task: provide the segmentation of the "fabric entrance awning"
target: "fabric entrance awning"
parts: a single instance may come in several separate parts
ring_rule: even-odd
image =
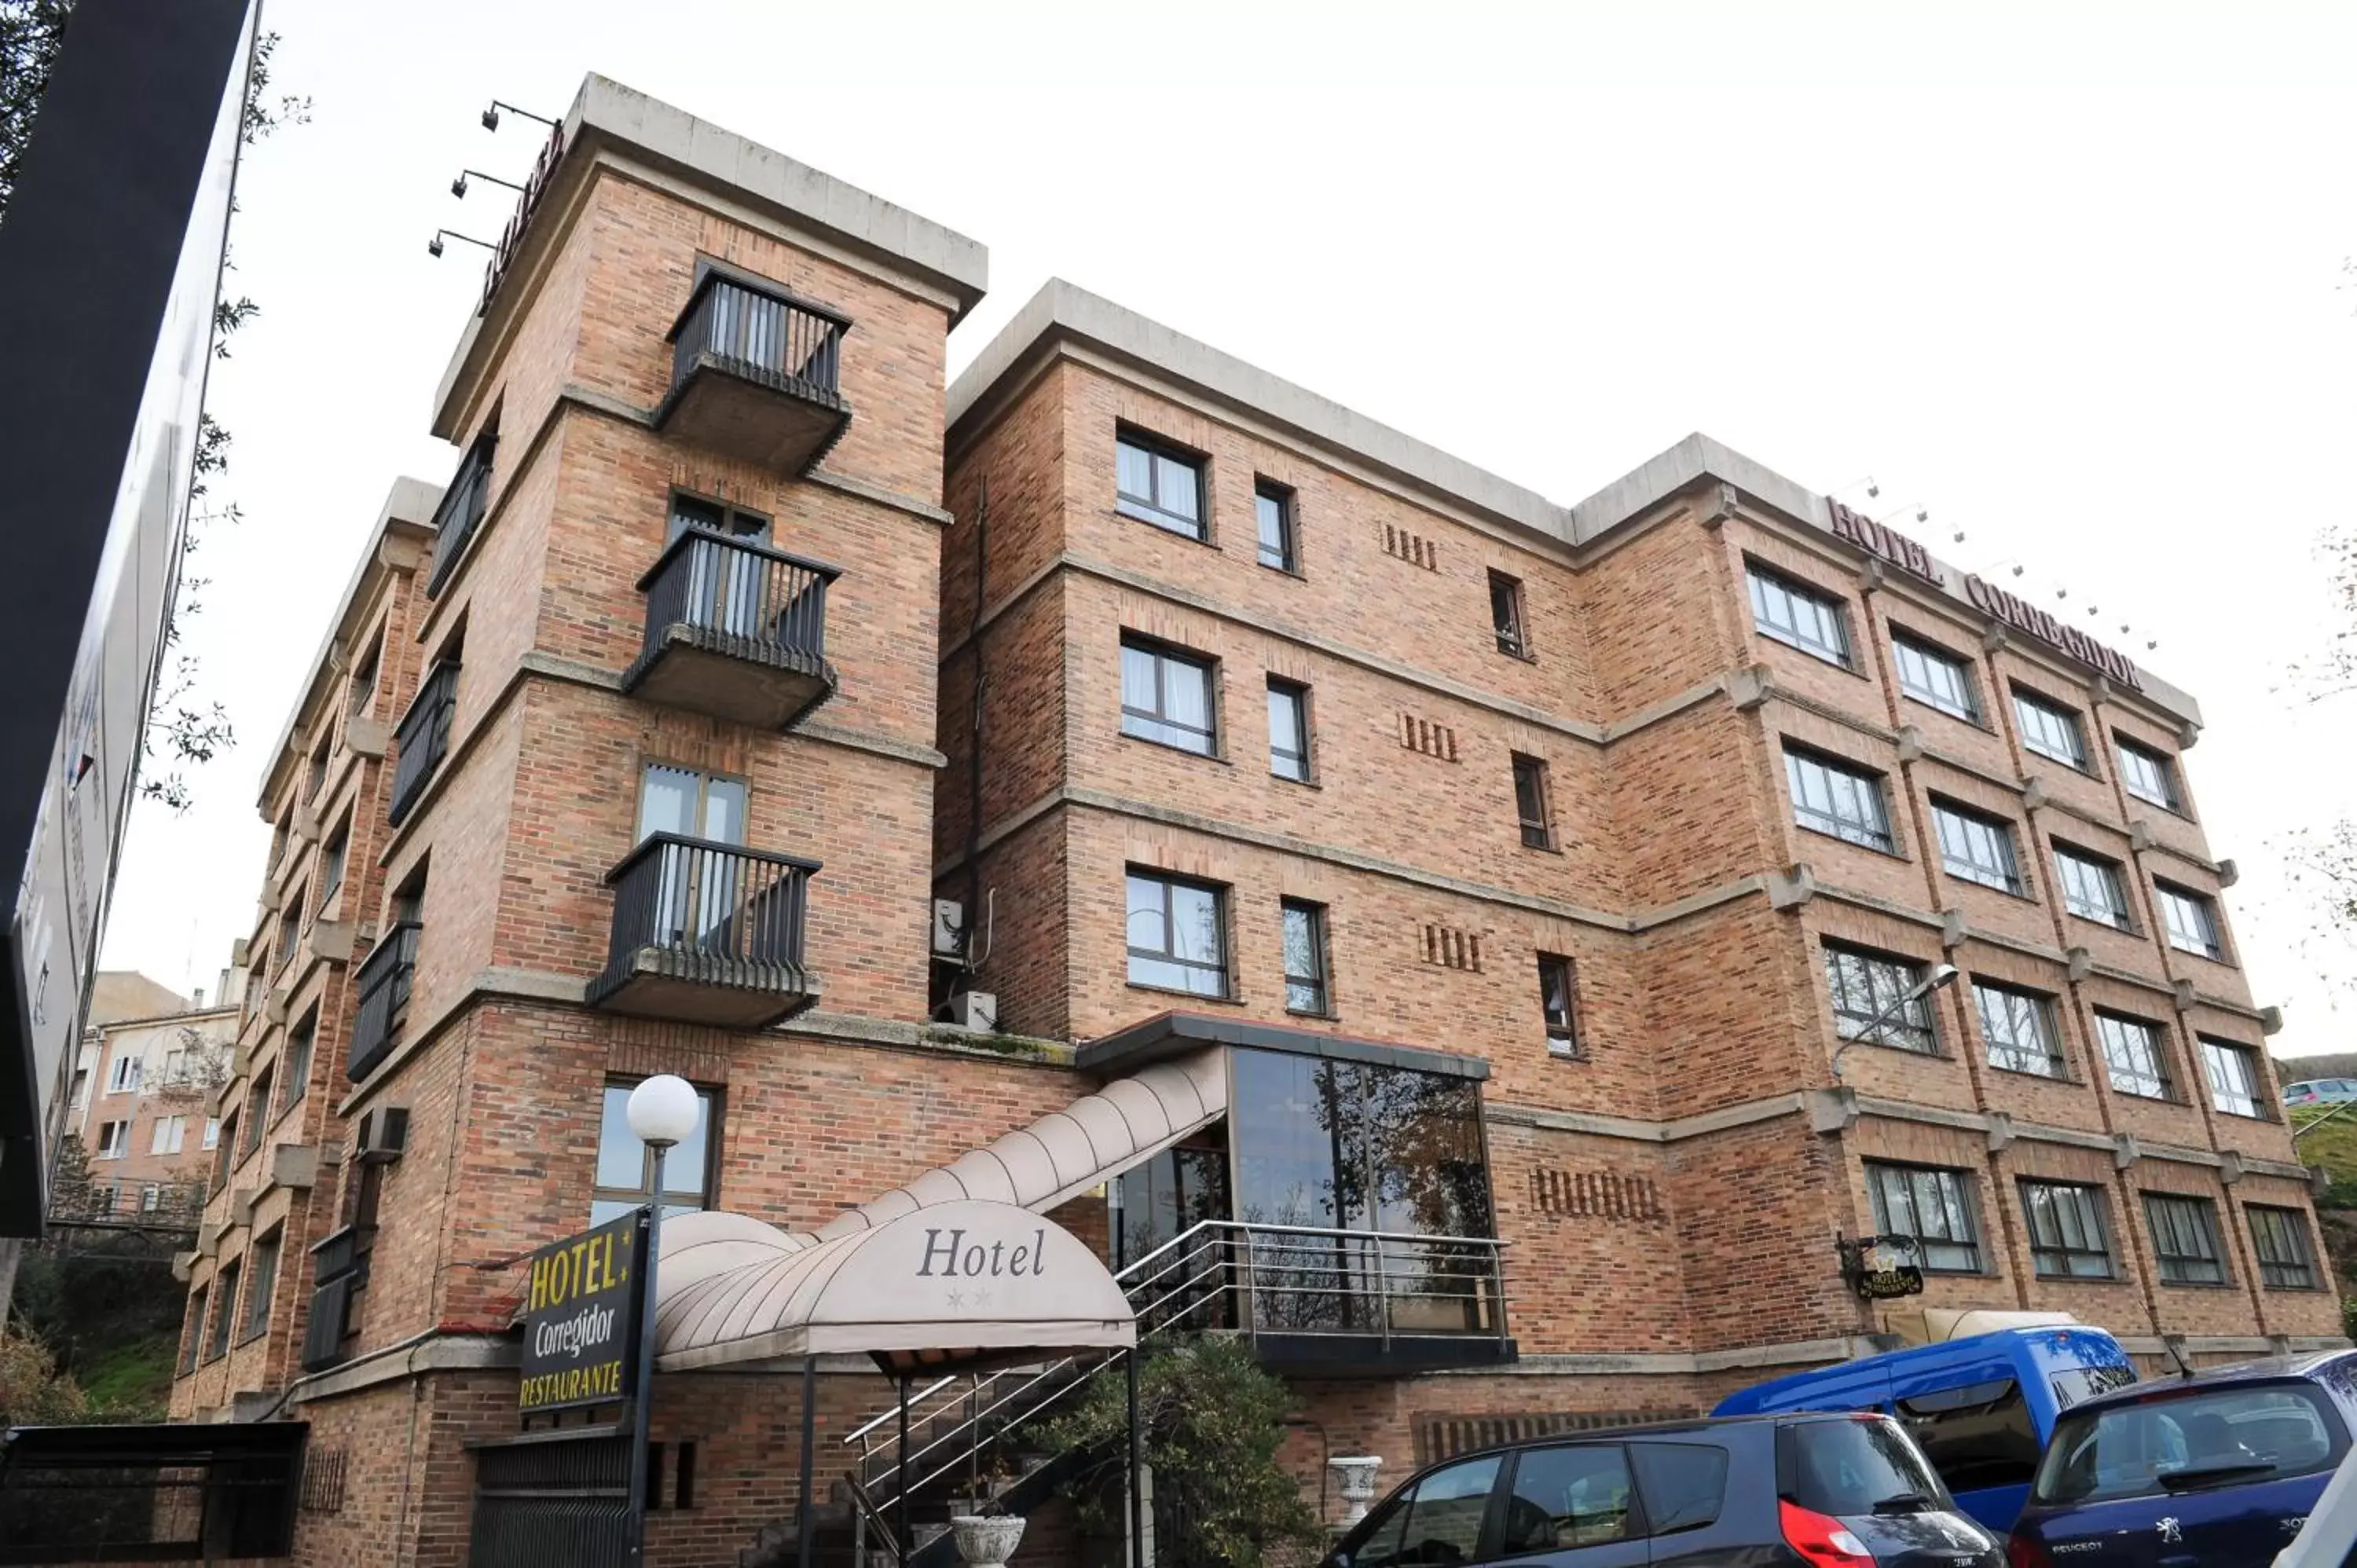
[[[667,1221],[658,1285],[657,1367],[667,1371],[840,1353],[871,1354],[887,1370],[968,1366],[1036,1351],[1128,1348],[1135,1343],[1135,1316],[1123,1292],[1091,1248],[1046,1217],[1010,1203],[968,1199],[929,1205],[877,1226],[817,1240],[783,1232],[738,1214],[690,1214]]]

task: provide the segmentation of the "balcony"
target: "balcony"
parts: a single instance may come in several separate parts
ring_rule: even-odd
[[[354,1083],[363,1080],[389,1054],[399,1040],[409,1001],[421,925],[415,921],[395,923],[384,932],[359,970],[356,1009],[346,1077]]]
[[[851,321],[827,307],[712,268],[703,273],[669,338],[675,347],[673,385],[654,416],[658,430],[720,454],[782,472],[801,474],[814,466],[847,429],[852,412],[839,392],[840,347]]]
[[[759,1027],[787,1018],[816,1002],[818,987],[802,964],[808,881],[821,867],[814,860],[660,832],[642,841],[606,878],[616,893],[608,966],[587,989],[588,1004],[609,1011],[734,1027]]]
[[[496,430],[487,430],[468,451],[442,498],[434,521],[436,542],[425,590],[429,599],[439,594],[487,511],[492,457],[497,443]]]
[[[367,1285],[369,1262],[374,1234],[373,1226],[350,1225],[334,1232],[312,1248],[316,1285],[307,1323],[301,1364],[306,1370],[318,1370],[343,1359],[342,1345],[349,1333],[350,1306],[357,1293]]]
[[[648,599],[643,650],[624,676],[624,690],[644,699],[771,731],[786,729],[834,693],[837,680],[823,653],[826,590],[840,570],[743,540],[693,527],[681,532],[638,585]]]
[[[388,811],[389,822],[396,827],[405,819],[447,752],[460,665],[446,659],[429,671],[396,731],[396,762]]]

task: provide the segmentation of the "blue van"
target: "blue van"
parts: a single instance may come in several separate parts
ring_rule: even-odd
[[[1724,1399],[1712,1413],[1727,1415],[1809,1411],[1877,1411],[1895,1414],[1909,1430],[1964,1512],[2002,1537],[2020,1515],[2047,1439],[2063,1410],[2138,1380],[2129,1357],[2115,1338],[2101,1329],[2081,1326],[2013,1327],[1878,1355],[1764,1382]]]

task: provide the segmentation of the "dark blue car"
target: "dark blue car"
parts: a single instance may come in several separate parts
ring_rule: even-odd
[[[2350,1446],[2357,1414],[2357,1351],[2344,1350],[2265,1359],[2140,1385],[2076,1405],[2058,1420],[2009,1541],[2009,1568],[2265,1568],[2294,1536]]]

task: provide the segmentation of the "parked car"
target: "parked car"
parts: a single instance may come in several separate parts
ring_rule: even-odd
[[[2283,1096],[2287,1106],[2310,1106],[2357,1101],[2357,1079],[2320,1079],[2296,1082],[2284,1086]]]
[[[2134,1383],[2136,1375],[2127,1354],[2109,1333],[2083,1326],[2048,1325],[2010,1328],[1901,1349],[1773,1380],[1730,1395],[1715,1409],[1717,1415],[1793,1411],[1878,1411],[1901,1419],[1964,1511],[2001,1536],[2011,1528],[2026,1498],[2042,1448],[2061,1412],[2091,1397]]]
[[[1999,1540],[1963,1514],[1898,1423],[1879,1415],[1812,1414],[1697,1421],[1527,1442],[1447,1459],[1407,1479],[1341,1540],[1324,1568],[1463,1568],[1509,1560],[1535,1568],[2004,1568]]]
[[[2357,1555],[2357,1447],[2342,1459],[2290,1543],[2274,1558],[2274,1568],[2339,1568]]]
[[[2088,1402],[2065,1413],[2057,1424],[2008,1544],[2011,1568],[2264,1568],[2296,1537],[2350,1447],[2352,1419],[2357,1417],[2357,1350],[2267,1359],[2144,1385]]]

